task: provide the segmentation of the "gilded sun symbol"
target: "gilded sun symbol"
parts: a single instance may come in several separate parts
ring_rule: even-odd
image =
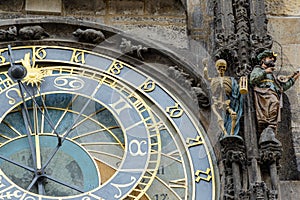
[[[25,54],[24,59],[21,60],[22,64],[26,69],[27,70],[27,74],[24,78],[23,81],[29,85],[34,86],[38,86],[43,80],[45,74],[44,73],[43,69],[39,68],[38,67],[34,62],[31,66],[30,59],[30,53],[26,53],[28,54]]]

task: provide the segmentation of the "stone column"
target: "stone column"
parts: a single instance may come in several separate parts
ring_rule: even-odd
[[[282,146],[280,142],[275,138],[275,134],[273,129],[268,127],[268,128],[264,129],[260,137],[259,144],[260,150],[261,166],[267,169],[268,168],[270,181],[268,189],[268,198],[269,200],[273,200],[278,199],[279,187],[279,179],[278,175],[279,161],[281,159],[282,151]]]
[[[225,136],[225,137],[220,140],[220,141],[222,148],[222,156],[224,164],[225,172],[225,184],[224,199],[240,199],[240,193],[244,193],[243,188],[245,188],[245,183],[246,185],[247,180],[243,180],[246,178],[243,174],[243,170],[245,167],[246,162],[245,153],[245,148],[244,143],[242,138],[238,136]]]

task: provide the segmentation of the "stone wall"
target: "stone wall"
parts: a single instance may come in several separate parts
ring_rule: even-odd
[[[266,9],[267,14],[275,16],[284,16],[282,15],[289,16],[295,16],[300,15],[300,1],[298,0],[265,0],[267,8]]]
[[[117,28],[127,32],[132,35],[135,35],[141,38],[163,42],[168,45],[184,49],[188,47],[187,32],[186,26],[187,20],[185,9],[180,0],[157,0],[153,1],[143,0],[87,0],[85,1],[79,0],[3,0],[0,3],[0,18],[9,18],[30,17],[52,15],[56,15],[68,18],[73,18],[92,21],[96,22]]]
[[[300,68],[300,0],[266,0],[268,19],[269,20],[268,27],[268,31],[275,41],[273,47],[275,51],[281,52],[277,65],[281,66],[280,74],[290,74]],[[289,109],[285,108],[283,110],[289,113],[283,113],[284,117],[290,115],[289,119],[286,121],[290,121],[290,124],[285,123],[281,127],[289,128],[278,134],[283,144],[284,151],[281,163],[282,167],[280,171],[281,187],[281,199],[295,199],[299,198],[299,189],[300,159],[300,110],[299,106],[300,100],[300,82],[299,80],[295,83],[294,87],[287,91],[284,105],[289,107]]]

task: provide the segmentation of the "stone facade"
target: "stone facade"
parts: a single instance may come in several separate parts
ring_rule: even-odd
[[[299,55],[300,49],[300,7],[300,2],[295,0],[286,1],[280,1],[276,2],[272,1],[267,1],[268,9],[268,14],[269,23],[268,30],[273,37],[276,42],[273,47],[279,52],[283,52],[282,58],[280,61],[282,66],[281,71],[286,74],[291,74],[299,68],[300,59]],[[289,98],[292,118],[291,125],[292,137],[294,150],[297,157],[298,172],[300,172],[300,120],[299,115],[300,89],[300,85],[298,81],[293,88],[286,92]]]
[[[269,22],[268,26],[268,30],[275,42],[274,47],[278,52],[282,52],[282,57],[279,63],[282,66],[281,73],[286,74],[290,74],[299,69],[300,57],[299,58],[300,38],[300,2],[296,0],[272,1],[266,0],[268,18]],[[286,92],[288,98],[284,99],[289,103],[284,105],[290,106],[290,111],[289,115],[291,120],[290,124],[286,127],[287,123],[282,123],[282,125],[288,132],[285,131],[279,134],[280,139],[283,141],[284,147],[282,166],[280,173],[280,180],[286,180],[281,182],[281,195],[285,197],[284,199],[298,199],[300,195],[299,191],[295,188],[299,188],[300,160],[300,120],[299,116],[300,88],[299,82],[297,82],[294,87]]]
[[[275,16],[299,16],[300,14],[300,9],[299,11],[300,3],[298,0],[266,0],[267,9],[266,10],[267,14]]]
[[[224,166],[234,167],[239,172],[248,168],[250,179],[261,172],[253,171],[249,163],[254,162],[252,158],[245,159],[245,150],[242,142],[238,140],[238,160],[228,159],[222,167],[221,145],[218,136],[217,126],[209,108],[209,103],[207,90],[208,86],[202,78],[203,67],[207,64],[210,68],[210,76],[216,75],[213,63],[215,56],[214,47],[216,43],[214,33],[224,33],[223,29],[214,30],[217,23],[226,13],[230,15],[228,2],[224,3],[220,10],[220,16],[213,15],[218,12],[213,4],[221,1],[167,0],[92,0],[88,1],[76,0],[57,0],[53,1],[43,0],[43,4],[37,0],[5,0],[0,2],[0,25],[3,33],[10,33],[10,25],[15,24],[18,35],[8,35],[16,38],[17,42],[22,41],[21,29],[34,24],[39,24],[45,32],[38,39],[43,39],[51,45],[58,41],[64,43],[76,41],[78,46],[92,49],[97,47],[89,43],[96,41],[103,43],[101,47],[111,50],[107,54],[116,52],[126,60],[128,55],[134,58],[134,62],[141,65],[144,59],[155,67],[146,73],[154,73],[155,78],[162,80],[167,87],[186,102],[199,118],[202,124],[208,133],[217,158],[220,162],[219,168],[221,176],[228,174],[233,177],[232,171],[224,170]],[[300,0],[265,0],[268,23],[266,31],[273,39],[273,49],[280,54],[277,64],[283,67],[277,69],[280,73],[288,75],[299,68],[300,58],[299,54],[300,42]],[[281,192],[281,199],[298,199],[300,195],[299,187],[300,173],[300,118],[299,114],[300,90],[299,80],[294,87],[288,91],[284,97],[283,120],[279,129],[278,138],[283,144],[283,150],[281,159],[279,173]],[[258,22],[256,27],[251,23],[257,19],[247,20],[247,9],[249,4],[235,4],[238,31],[235,44],[241,49],[235,53],[243,55],[243,61],[239,60],[232,62],[229,70],[233,74],[233,66],[252,63],[245,44],[250,36],[243,33],[250,32],[263,35]],[[223,43],[219,43],[221,47],[232,45],[231,37],[232,33],[226,29]],[[265,190],[265,186],[257,181],[257,185],[251,186],[253,191]],[[78,36],[73,32],[79,29],[83,31],[88,28],[94,29]],[[137,41],[122,38],[117,33],[137,38]],[[232,20],[222,22],[233,27]],[[242,185],[243,189],[250,187],[244,181]],[[246,199],[249,194],[245,191],[242,195]],[[161,56],[161,51],[167,55],[167,59]],[[120,44],[123,40],[124,49],[120,49]],[[51,5],[51,9],[45,9],[46,5]],[[228,189],[221,188],[221,194]],[[238,199],[237,193],[234,194],[231,187],[231,192]],[[255,10],[255,5],[251,4],[251,9]],[[4,46],[8,38],[3,38]],[[249,108],[249,116],[254,111]],[[250,144],[247,148],[253,150]],[[239,179],[245,178],[245,173]],[[259,156],[257,152],[253,157]],[[256,13],[258,17],[262,13]],[[238,38],[241,34],[244,38]],[[143,44],[137,43],[143,40]]]

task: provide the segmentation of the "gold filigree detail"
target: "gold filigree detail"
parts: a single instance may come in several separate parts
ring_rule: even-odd
[[[37,64],[36,66],[34,61],[31,66],[30,57],[30,53],[26,53],[24,57],[24,59],[21,59],[22,65],[26,68],[27,72],[27,74],[24,79],[23,79],[26,84],[29,85],[33,86],[37,86],[42,82],[45,75],[44,70],[40,68],[39,69]]]

